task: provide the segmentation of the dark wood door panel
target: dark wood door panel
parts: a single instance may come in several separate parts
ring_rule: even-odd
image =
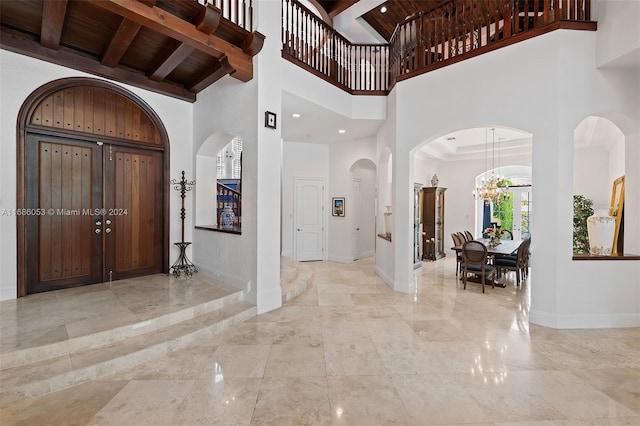
[[[111,273],[112,278],[116,279],[161,272],[163,263],[162,258],[164,238],[163,233],[163,153],[113,146],[109,161],[105,161],[106,182],[105,203],[107,214],[105,218],[106,270]]]
[[[96,232],[94,212],[102,207],[102,148],[94,143],[74,141],[42,135],[30,134],[27,139],[26,160],[26,193],[27,277],[27,293],[32,293],[100,282],[103,278],[102,255],[102,235]]]

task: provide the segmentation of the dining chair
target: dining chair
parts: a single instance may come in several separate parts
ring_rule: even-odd
[[[467,275],[470,274],[480,276],[482,285],[482,292],[485,293],[485,280],[491,278],[492,288],[495,288],[495,267],[488,263],[488,255],[486,246],[478,241],[466,241],[462,247],[462,256],[463,268],[462,277],[464,285],[464,289],[466,289]]]
[[[465,230],[464,232],[465,238],[466,236],[466,241],[470,241],[474,240],[472,233],[469,231]]]
[[[498,271],[498,275],[500,276],[508,271],[513,271],[516,275],[516,282],[518,287],[520,287],[522,281],[525,279],[526,275],[525,269],[528,269],[528,260],[527,255],[530,238],[521,243],[516,252],[515,260],[512,256],[506,256],[499,258],[494,261],[494,264]]]
[[[461,267],[462,259],[461,250],[456,250],[456,275],[457,277],[460,271],[461,271]],[[453,241],[454,247],[463,246],[461,245],[465,242],[464,241],[460,239],[458,233],[452,233],[451,236]]]
[[[513,233],[509,230],[504,229],[503,231],[502,229],[501,239],[505,239],[513,240]]]

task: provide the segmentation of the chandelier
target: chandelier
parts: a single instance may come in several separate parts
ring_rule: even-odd
[[[492,168],[490,176],[487,179],[488,171],[487,167],[488,159],[488,132],[485,128],[485,172],[481,180],[481,185],[476,187],[473,193],[474,199],[483,199],[486,205],[490,204],[492,202],[496,202],[507,197],[508,184],[503,176],[497,175],[495,173],[495,128],[492,128]]]

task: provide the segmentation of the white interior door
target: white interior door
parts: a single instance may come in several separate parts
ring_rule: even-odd
[[[361,183],[360,179],[354,178],[352,181],[352,195],[353,201],[351,209],[352,215],[351,223],[352,225],[352,256],[354,261],[361,258],[360,239],[361,221]]]
[[[299,261],[323,260],[324,242],[323,234],[324,229],[323,225],[324,219],[324,180],[318,179],[296,178],[295,183],[295,211],[294,215],[295,219],[295,259]]]

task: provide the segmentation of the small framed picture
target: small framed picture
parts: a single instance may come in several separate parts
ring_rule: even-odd
[[[277,118],[275,113],[266,110],[265,115],[265,127],[276,129],[276,120]]]
[[[332,216],[336,216],[343,217],[345,216],[345,198],[343,197],[336,197],[332,198]]]

